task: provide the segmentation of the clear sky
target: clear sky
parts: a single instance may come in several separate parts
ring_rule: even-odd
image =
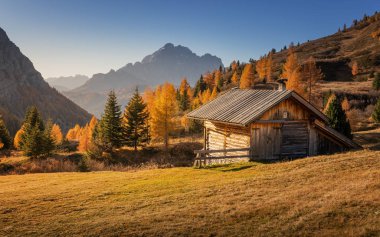
[[[95,73],[107,72],[111,69],[117,69],[130,62],[140,61],[143,57],[153,52],[169,42],[186,46],[199,55],[207,53],[221,57],[226,66],[235,58],[245,62],[250,58],[257,58],[273,48],[279,49],[291,42],[297,43],[321,37],[335,32],[346,22],[349,26],[354,18],[359,19],[366,13],[370,15],[380,8],[380,0],[263,0],[259,1],[251,0],[232,1],[218,0],[69,0],[0,0],[0,26],[31,60],[44,77],[84,74],[90,76]]]

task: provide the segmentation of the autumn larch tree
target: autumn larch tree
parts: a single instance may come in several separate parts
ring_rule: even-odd
[[[53,137],[55,144],[56,145],[60,145],[62,143],[63,139],[63,137],[60,126],[57,124],[53,124],[51,131],[51,136]]]
[[[238,85],[239,83],[239,79],[236,71],[235,71],[232,76],[231,80],[234,85]]]
[[[355,60],[352,65],[352,75],[355,76],[357,75],[359,71],[357,62]]]
[[[4,122],[1,116],[0,117],[0,150],[6,150],[10,149],[12,144],[12,140],[8,130],[6,127]]]
[[[167,82],[160,87],[158,91],[156,89],[156,94],[154,106],[153,110],[151,112],[151,126],[152,136],[162,138],[164,142],[165,150],[167,151],[169,143],[169,134],[174,128],[175,122],[174,118],[177,112],[178,108],[176,97],[175,89],[173,85]]]
[[[312,96],[312,92],[315,85],[318,81],[322,80],[324,76],[320,68],[317,67],[315,59],[313,57],[309,57],[304,66],[302,72],[302,77],[304,82],[305,80],[306,84],[307,91],[308,97],[308,101],[311,102]]]
[[[150,139],[149,128],[149,113],[147,107],[139,93],[137,87],[133,96],[126,107],[122,119],[122,124],[124,140],[126,145],[134,148],[135,152],[137,151],[137,147],[148,143]],[[187,93],[187,89],[184,89],[185,96]]]
[[[186,78],[184,78],[181,82],[181,84],[179,90],[179,102],[180,108],[183,112],[184,111],[188,110],[191,102],[191,89],[189,84],[188,83]]]
[[[13,143],[15,148],[18,150],[22,149],[21,148],[20,146],[21,136],[23,132],[23,127],[21,127],[16,133],[14,139],[14,143]]]
[[[301,67],[299,63],[298,64],[298,59],[296,54],[292,48],[291,48],[288,56],[286,62],[283,67],[282,78],[286,78],[287,79],[286,88],[289,90],[293,90],[302,96],[304,96],[305,92],[301,79]]]
[[[265,76],[267,81],[272,81],[273,79],[272,77],[273,65],[272,52],[270,52],[267,57],[265,61],[266,64],[265,69],[266,72],[265,73],[266,75]]]
[[[261,58],[257,61],[256,66],[256,70],[260,79],[264,79],[266,76],[266,58],[264,57],[259,57]]]
[[[254,71],[253,66],[251,63],[247,63],[245,66],[240,79],[240,88],[245,89],[250,88],[253,86],[254,82]]]
[[[332,94],[329,99],[325,108],[324,112],[328,118],[328,120],[329,126],[341,133],[350,138],[352,138],[351,129],[350,124],[347,118],[346,114],[341,105],[341,103],[334,93]]]

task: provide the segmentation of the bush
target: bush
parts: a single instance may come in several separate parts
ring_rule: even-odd
[[[373,85],[373,89],[378,90],[380,89],[380,73],[375,73],[374,76]]]
[[[88,172],[90,171],[89,162],[89,158],[86,156],[82,156],[82,159],[79,161],[78,166],[78,170],[81,172]]]

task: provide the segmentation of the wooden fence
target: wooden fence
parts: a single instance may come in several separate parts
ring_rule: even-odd
[[[200,167],[205,166],[207,165],[207,161],[222,159],[246,158],[251,158],[251,152],[252,148],[248,147],[249,148],[224,149],[218,150],[195,150],[194,152],[196,155],[194,166]],[[247,154],[239,155],[228,155],[228,153],[235,152],[243,152],[248,150]],[[223,155],[212,156],[211,154],[215,154],[216,153],[223,153]]]

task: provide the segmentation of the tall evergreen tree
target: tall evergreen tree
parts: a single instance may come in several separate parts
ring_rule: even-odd
[[[126,107],[123,116],[122,121],[123,133],[126,145],[134,148],[135,151],[137,151],[137,147],[142,145],[148,143],[150,139],[148,119],[149,119],[149,113],[147,107],[139,93],[137,87],[133,96]],[[186,89],[184,92],[186,93]]]
[[[380,98],[379,98],[376,104],[373,112],[372,117],[373,118],[375,122],[380,123]]]
[[[380,73],[377,72],[374,74],[373,87],[375,90],[380,90]]]
[[[0,114],[0,141],[1,145],[0,150],[5,149],[10,149],[12,144],[12,140],[9,133],[8,129],[7,129],[1,116]]]
[[[20,148],[24,153],[25,155],[33,158],[37,158],[43,154],[45,150],[43,145],[45,140],[44,137],[44,124],[40,114],[35,106],[28,108],[23,125],[23,132],[21,135],[20,144]]]
[[[325,109],[324,112],[328,118],[329,122],[329,126],[341,133],[350,138],[352,138],[351,129],[350,125],[345,112],[342,107],[341,104],[340,100],[339,100],[334,93],[330,97]]]
[[[121,116],[121,112],[120,107],[118,104],[116,95],[114,91],[111,91],[108,96],[108,98],[105,107],[104,113],[101,117],[101,119],[97,126],[96,132],[97,140],[104,150],[104,151],[111,152],[114,148],[118,148],[122,145],[123,141],[122,135]]]
[[[52,134],[53,122],[49,119],[46,124],[43,134],[43,154],[46,155],[50,155],[51,153],[55,148],[55,140]]]

